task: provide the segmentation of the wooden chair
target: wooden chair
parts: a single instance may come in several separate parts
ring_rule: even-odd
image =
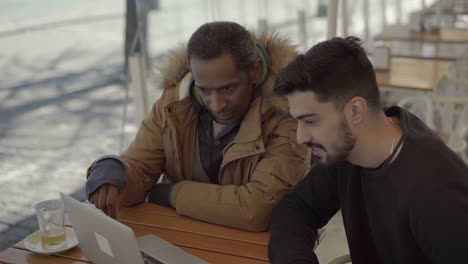
[[[466,155],[467,143],[465,139],[467,135],[468,125],[467,115],[468,107],[468,51],[465,51],[463,55],[452,64],[432,92],[408,97],[401,100],[398,105],[408,109],[420,118],[432,129],[441,136],[445,143],[465,161],[468,163],[468,159]]]
[[[438,134],[451,149],[455,152],[468,164],[468,160],[466,153],[467,143],[465,139],[468,127],[467,128],[466,120],[468,108],[468,97],[463,97],[441,96],[433,94],[431,95],[416,95],[402,99],[398,104],[401,107],[409,109],[412,113],[416,115]]]

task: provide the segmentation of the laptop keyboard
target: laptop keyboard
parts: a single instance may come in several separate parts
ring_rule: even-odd
[[[142,251],[141,251],[143,259],[144,259],[144,263],[147,264],[165,264],[161,262],[149,255]]]

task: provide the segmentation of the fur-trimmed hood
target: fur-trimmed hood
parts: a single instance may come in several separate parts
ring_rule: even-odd
[[[287,109],[287,102],[284,98],[272,95],[272,90],[277,76],[281,70],[290,62],[292,58],[298,54],[295,46],[291,45],[287,39],[280,37],[277,33],[271,34],[265,33],[258,35],[252,32],[255,38],[265,49],[271,60],[271,67],[267,78],[261,86],[263,99],[262,110],[264,111],[272,106],[279,110],[284,111]],[[186,56],[186,44],[181,44],[173,50],[162,65],[156,69],[162,74],[157,86],[163,89],[172,89],[178,86],[187,75],[189,72]]]

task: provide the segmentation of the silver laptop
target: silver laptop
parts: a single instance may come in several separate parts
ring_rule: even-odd
[[[186,252],[172,244],[154,235],[146,235],[136,239],[135,235],[132,229],[117,221],[109,217],[100,211],[90,206],[84,204],[65,194],[61,193],[61,197],[72,224],[74,230],[79,242],[80,247],[87,259],[94,263],[99,264],[115,263],[116,264],[126,264],[130,263],[139,264],[153,263],[160,264],[184,264],[188,263],[203,264],[208,263]]]

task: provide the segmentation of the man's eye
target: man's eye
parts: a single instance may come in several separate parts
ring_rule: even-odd
[[[226,92],[227,92],[231,91],[233,87],[231,86],[226,86],[228,87],[224,87],[222,90]]]
[[[314,125],[316,122],[316,120],[304,120],[304,123],[308,125]]]
[[[204,88],[199,88],[199,91],[203,94],[208,94],[208,90]]]

